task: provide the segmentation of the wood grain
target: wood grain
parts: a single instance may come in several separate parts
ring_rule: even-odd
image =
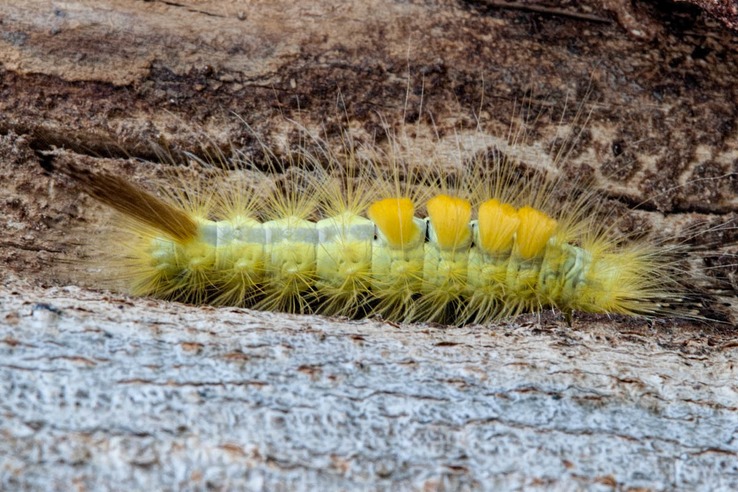
[[[73,0],[62,2],[0,0],[0,279],[0,379],[4,395],[0,420],[0,488],[7,489],[414,489],[732,489],[738,487],[738,400],[735,369],[734,292],[738,154],[738,55],[736,35],[688,4],[607,1],[539,6],[478,1],[197,1]],[[69,262],[109,219],[100,206],[48,172],[60,159],[109,170],[147,186],[172,166],[151,144],[175,156],[227,154],[234,147],[257,158],[264,143],[282,157],[303,142],[306,128],[336,145],[347,130],[358,143],[387,146],[387,130],[411,129],[408,150],[418,157],[452,154],[459,137],[473,137],[483,146],[500,143],[524,100],[538,117],[520,153],[526,165],[552,167],[559,141],[580,137],[561,173],[592,176],[592,186],[635,231],[653,229],[703,249],[691,259],[698,269],[709,263],[710,311],[729,323],[698,323],[578,316],[571,327],[551,312],[493,326],[458,328],[341,320],[178,305],[124,297],[86,288]],[[574,117],[581,106],[589,118]]]

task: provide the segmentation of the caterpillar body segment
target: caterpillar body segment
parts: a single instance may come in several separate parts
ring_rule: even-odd
[[[427,222],[415,217],[415,206],[411,199],[406,198],[387,198],[373,203],[368,210],[368,216],[376,225],[376,238],[373,243],[372,260],[372,290],[377,299],[377,310],[389,319],[402,319],[406,317],[413,317],[417,309],[415,298],[423,286],[423,273]]]
[[[337,216],[321,220],[317,224],[318,236],[316,266],[316,290],[322,294],[325,300],[318,308],[320,313],[329,315],[340,314],[353,317],[358,314],[372,288],[372,279],[373,243],[375,231],[374,224],[369,220],[348,211]]]
[[[575,239],[582,225],[582,207],[577,202],[568,216],[564,207],[549,214],[540,209],[542,200],[527,200],[530,186],[505,191],[495,198],[478,193],[489,185],[470,187],[469,183],[489,178],[489,172],[469,177],[462,188],[430,186],[434,178],[426,177],[420,190],[401,191],[407,195],[393,195],[401,187],[383,182],[374,174],[354,182],[349,176],[322,171],[313,179],[300,179],[262,199],[235,196],[257,190],[218,183],[196,194],[159,197],[104,174],[86,174],[82,184],[114,198],[106,201],[123,214],[121,244],[126,252],[118,257],[117,267],[132,293],[179,301],[253,307],[259,309],[356,317],[370,315],[406,322],[478,323],[553,306],[563,311],[633,314],[651,316],[669,312],[668,306],[679,299],[678,284],[670,258],[648,241],[622,242],[603,226],[592,232],[594,221],[587,223],[588,232],[581,241]]]
[[[471,222],[472,207],[470,202],[464,199],[441,194],[430,199],[426,205],[428,214],[427,223],[427,232],[428,240],[424,247],[422,291],[423,296],[419,304],[420,312],[429,319],[442,321],[449,317],[456,319],[460,317],[460,313],[463,308],[462,300],[467,291],[468,262],[472,236]]]
[[[214,284],[220,286],[220,291],[214,300],[214,304],[231,305],[248,304],[257,288],[262,285],[265,280],[266,250],[267,238],[265,229],[260,222],[246,215],[234,215],[231,219],[217,222],[211,222],[207,225],[211,230],[208,235],[211,239],[215,238],[215,259],[213,271]]]

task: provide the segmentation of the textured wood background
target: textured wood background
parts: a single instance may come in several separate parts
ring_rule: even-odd
[[[458,488],[731,489],[738,487],[738,402],[733,282],[738,159],[738,43],[735,33],[688,4],[615,2],[532,5],[477,1],[400,2],[384,1],[112,1],[22,2],[0,1],[0,262],[0,385],[0,489],[59,489],[244,488],[293,489]],[[521,153],[533,165],[551,166],[557,137],[581,132],[571,110],[583,101],[590,116],[563,173],[591,175],[594,186],[635,229],[654,228],[679,239],[695,227],[712,230],[689,240],[707,251],[711,287],[724,295],[709,299],[709,311],[729,324],[578,316],[570,327],[552,312],[491,326],[458,328],[342,320],[186,306],[108,294],[69,273],[68,259],[110,218],[97,205],[46,171],[63,158],[109,169],[147,184],[170,166],[151,149],[152,142],[172,151],[207,155],[234,145],[255,156],[261,140],[283,156],[302,139],[300,128],[314,130],[333,142],[346,130],[358,141],[383,146],[386,129],[411,128],[416,157],[451,153],[459,136],[472,136],[487,145],[505,135],[516,104],[525,99],[541,115]]]

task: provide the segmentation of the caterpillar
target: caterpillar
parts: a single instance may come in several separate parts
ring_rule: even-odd
[[[72,164],[59,168],[86,192],[119,213],[115,233],[105,255],[107,275],[119,277],[131,294],[191,303],[249,307],[256,309],[353,317],[376,316],[397,322],[483,323],[551,307],[567,314],[580,312],[645,316],[684,314],[683,275],[675,258],[681,247],[644,237],[622,237],[611,221],[603,220],[603,202],[579,183],[569,187],[545,174],[521,172],[521,163],[495,148],[478,153],[469,161],[454,166],[441,161],[417,164],[399,157],[400,152],[367,154],[347,143],[341,152],[330,152],[325,145],[302,148],[284,160],[265,148],[262,161],[239,156],[226,162],[231,171],[220,170],[198,159],[194,161],[214,177],[207,183],[196,186],[182,180],[169,183],[170,189],[148,190],[113,174],[85,169]],[[556,198],[562,194],[572,194],[563,201]]]

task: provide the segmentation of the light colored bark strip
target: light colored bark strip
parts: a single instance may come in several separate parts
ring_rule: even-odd
[[[310,316],[286,316],[235,309],[207,309],[144,300],[135,302],[72,288],[15,292],[0,290],[0,378],[3,396],[0,424],[0,488],[112,488],[134,490],[190,487],[295,489],[458,488],[507,488],[525,486],[564,490],[573,487],[684,489],[705,487],[729,489],[738,487],[738,391],[735,344],[714,348],[665,324],[639,335],[614,332],[616,325],[591,322],[566,329],[557,323],[529,319],[497,326],[458,328],[396,326],[376,321],[343,322]]]

